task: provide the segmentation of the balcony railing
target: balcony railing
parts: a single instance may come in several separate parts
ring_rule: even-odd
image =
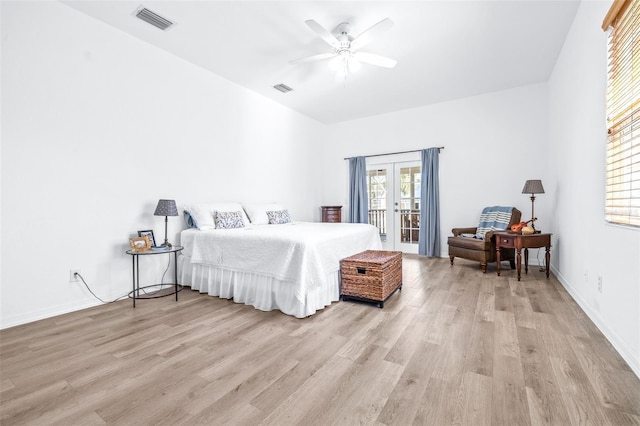
[[[420,221],[420,210],[412,209],[404,209],[400,211],[401,215],[401,241],[407,243],[411,243],[418,244]]]
[[[372,209],[368,211],[369,224],[376,226],[379,230],[380,235],[386,235],[387,231],[386,230],[386,209]]]
[[[401,234],[400,238],[402,242],[417,243],[420,224],[420,210],[414,209],[400,209],[400,228]],[[381,236],[386,238],[387,230],[386,213],[387,209],[372,209],[368,211],[369,223],[377,227]]]

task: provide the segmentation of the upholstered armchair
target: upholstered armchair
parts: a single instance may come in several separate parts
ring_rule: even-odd
[[[505,230],[510,229],[511,225],[519,223],[521,218],[521,213],[517,208],[494,207],[488,207],[483,210],[478,227],[456,228],[452,229],[453,236],[448,238],[448,248],[451,265],[453,265],[455,256],[457,257],[469,260],[474,260],[479,262],[483,273],[486,273],[487,264],[496,262],[496,248],[494,230]],[[512,269],[515,269],[515,253],[514,249],[501,249],[501,261],[509,261]],[[509,217],[508,209],[511,209]]]

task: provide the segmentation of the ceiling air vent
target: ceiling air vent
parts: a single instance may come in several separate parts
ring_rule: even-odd
[[[164,31],[165,31],[174,25],[174,22],[171,21],[142,6],[135,11],[135,16],[140,19]]]
[[[282,92],[282,93],[286,93],[292,91],[293,89],[288,86],[284,84],[278,84],[274,86],[272,86],[276,89]]]

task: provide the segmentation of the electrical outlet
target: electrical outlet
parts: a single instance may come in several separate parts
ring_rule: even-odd
[[[597,288],[600,293],[602,293],[602,276],[600,275],[598,275],[597,284]]]
[[[80,270],[78,269],[72,269],[70,270],[69,281],[71,283],[80,281],[80,277],[77,275],[75,274],[80,274]]]

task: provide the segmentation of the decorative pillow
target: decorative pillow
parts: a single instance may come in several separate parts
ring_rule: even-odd
[[[268,218],[268,224],[281,224],[293,222],[292,221],[288,210],[278,210],[276,211],[267,211],[266,214]]]
[[[249,221],[242,208],[242,206],[238,203],[196,203],[184,207],[184,209],[190,216],[195,226],[196,227],[201,230],[211,229],[215,229],[214,213],[215,211],[228,212],[241,212],[244,223],[248,225]]]
[[[269,224],[269,219],[267,215],[267,211],[271,211],[284,210],[284,207],[282,205],[275,203],[260,203],[258,204],[243,204],[243,207],[248,216],[248,217],[252,224]]]
[[[215,225],[216,229],[225,229],[244,228],[245,226],[241,211],[229,212],[215,211],[214,214]]]
[[[184,218],[186,225],[190,228],[197,228],[197,226],[194,220],[187,210],[184,210],[183,213]]]

